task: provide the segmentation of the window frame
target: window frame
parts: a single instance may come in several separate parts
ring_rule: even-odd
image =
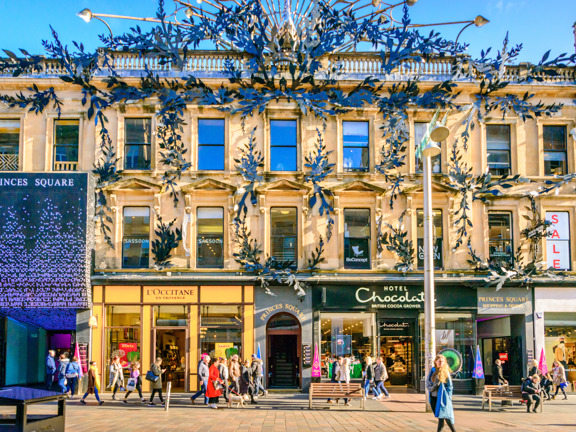
[[[370,172],[371,166],[371,153],[370,149],[371,131],[371,124],[370,120],[366,119],[343,119],[341,123],[342,133],[342,168],[344,172],[357,173],[366,173]],[[367,126],[367,136],[366,145],[361,147],[357,146],[347,146],[344,138],[345,136],[345,123],[365,123]],[[367,154],[367,167],[348,167],[344,166],[345,152],[346,148],[359,149],[357,148],[364,149],[365,147]]]
[[[343,219],[344,227],[343,234],[344,238],[343,247],[343,255],[344,260],[343,265],[344,269],[359,270],[372,270],[372,232],[373,228],[372,213],[372,209],[367,207],[347,207],[342,210],[343,214]],[[364,210],[368,212],[369,228],[369,232],[367,236],[361,237],[346,237],[346,214],[347,210]],[[367,267],[351,267],[346,264],[346,239],[354,239],[367,240],[368,244],[367,251],[368,249],[368,260]]]
[[[121,253],[121,269],[137,269],[150,268],[151,250],[153,227],[153,220],[151,211],[150,206],[144,205],[126,205],[122,207],[122,233],[121,240],[122,244]],[[148,242],[149,240],[148,253],[148,263],[146,267],[136,267],[130,266],[126,267],[124,264],[124,240],[126,236],[125,231],[125,208],[144,208],[148,209],[149,225]],[[144,238],[143,234],[141,237]]]
[[[18,141],[17,145],[10,145],[18,150],[13,154],[17,156],[18,160],[18,165],[16,170],[0,170],[0,172],[17,172],[21,170],[23,164],[22,157],[22,149],[23,145],[22,140],[23,139],[22,134],[22,128],[23,116],[16,117],[12,116],[5,117],[0,117],[0,121],[9,121],[18,122],[19,126],[18,131]]]
[[[289,268],[294,270],[298,268],[299,248],[299,231],[300,225],[298,219],[298,207],[294,206],[271,206],[270,209],[270,256],[275,256],[273,252],[273,239],[277,237],[285,237],[283,236],[275,236],[273,233],[274,227],[272,210],[283,209],[295,210],[295,230],[294,237],[295,235],[294,254],[294,262]]]
[[[268,164],[269,171],[274,172],[295,172],[299,171],[301,166],[300,162],[299,151],[301,143],[300,130],[300,118],[277,118],[273,117],[268,119],[268,137],[269,141]],[[272,124],[275,122],[294,122],[296,127],[295,131],[296,141],[294,146],[280,145],[274,145],[273,141],[272,130]],[[295,148],[295,170],[277,170],[272,167],[272,154],[274,148]]]
[[[225,247],[225,217],[225,212],[223,206],[207,206],[200,206],[196,207],[196,239],[195,243],[196,263],[196,268],[203,269],[224,269]],[[221,255],[222,264],[219,266],[205,266],[199,264],[199,258],[200,258],[198,241],[199,237],[199,219],[198,214],[200,209],[218,209],[222,210],[222,257]]]
[[[53,120],[52,135],[52,170],[56,172],[56,162],[71,163],[76,163],[76,170],[78,170],[80,157],[81,126],[81,119],[77,118],[56,118]],[[57,127],[59,122],[68,122],[73,121],[77,123],[78,131],[78,139],[76,144],[77,152],[77,159],[74,161],[56,161],[58,147],[74,147],[70,144],[58,144],[57,139]]]
[[[226,171],[226,118],[222,117],[198,117],[196,122],[197,130],[197,171]],[[200,125],[203,120],[217,120],[222,121],[222,144],[204,144],[200,143]],[[200,151],[201,147],[221,147],[223,152],[222,168],[213,169],[205,169],[200,167],[201,160],[200,157]]]
[[[488,221],[488,260],[492,262],[492,255],[490,252],[491,242],[493,241],[490,235],[490,215],[507,215],[509,218],[509,225],[510,239],[501,239],[503,246],[507,240],[510,244],[510,258],[508,264],[509,267],[512,267],[514,260],[514,226],[513,222],[514,216],[512,211],[506,210],[492,210],[487,213]],[[505,260],[501,260],[494,263],[498,264],[496,265],[501,265]]]
[[[568,152],[568,129],[566,124],[549,123],[551,124],[542,124],[542,134],[543,166],[543,176],[565,175],[569,173]],[[556,127],[564,129],[564,150],[546,149],[545,129],[552,127]],[[559,174],[551,173],[546,173],[546,153],[557,154],[564,154],[564,172]]]
[[[485,125],[485,137],[486,159],[486,165],[491,175],[500,177],[512,174],[512,129],[511,124],[507,123],[489,123]],[[490,151],[489,146],[488,135],[488,131],[491,126],[507,127],[508,131],[508,150],[503,150],[497,149],[496,152],[501,153],[508,153],[508,174],[501,174],[493,172],[488,159],[488,155]],[[495,168],[498,169],[503,169],[501,168]]]
[[[128,117],[124,117],[123,120],[124,131],[123,142],[123,154],[122,161],[124,170],[129,171],[150,171],[153,169],[154,155],[154,139],[155,125],[153,117],[147,116],[132,116]],[[128,136],[127,129],[127,123],[131,120],[150,120],[150,144],[134,143],[127,143]],[[148,168],[141,168],[127,167],[127,152],[126,150],[128,146],[139,146],[144,147],[148,146],[149,148],[150,159]]]

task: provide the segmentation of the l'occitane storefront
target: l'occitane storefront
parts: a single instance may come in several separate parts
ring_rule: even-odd
[[[163,360],[163,368],[167,369],[163,382],[172,381],[172,391],[192,391],[198,388],[197,366],[201,353],[208,353],[212,356],[229,357],[236,353],[242,358],[249,357],[254,351],[254,287],[250,285],[194,285],[164,286],[156,285],[118,286],[109,285],[93,287],[93,314],[96,318],[97,327],[93,328],[92,339],[92,359],[98,362],[104,389],[108,384],[110,359],[118,355],[125,368],[125,378],[129,373],[129,366],[132,361],[140,361],[141,373],[145,375],[154,359],[160,356]],[[144,390],[148,390],[149,382],[143,379]]]

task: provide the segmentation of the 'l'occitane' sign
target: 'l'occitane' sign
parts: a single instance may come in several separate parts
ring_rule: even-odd
[[[168,286],[144,286],[143,301],[145,303],[176,303],[180,304],[187,303],[193,303],[197,302],[197,287],[193,286],[180,286],[176,287]]]

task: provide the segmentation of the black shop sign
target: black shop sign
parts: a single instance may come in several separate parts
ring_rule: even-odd
[[[414,320],[380,320],[379,325],[379,332],[380,336],[414,336]]]

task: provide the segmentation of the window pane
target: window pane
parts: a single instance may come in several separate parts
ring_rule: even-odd
[[[487,125],[486,130],[487,148],[491,149],[506,150],[510,150],[510,129],[508,125]]]
[[[416,149],[419,146],[423,138],[426,133],[429,123],[423,122],[415,122],[414,126],[415,134],[414,140]],[[431,160],[432,173],[441,173],[441,155],[439,155],[432,157]],[[415,172],[419,173],[423,172],[423,163],[421,158],[417,157],[415,159]]]
[[[271,147],[270,167],[272,171],[297,171],[297,147]]]
[[[198,218],[197,253],[197,266],[203,268],[219,268],[223,267],[223,244],[224,240],[223,233],[223,209],[219,207],[214,207],[210,208],[198,208],[197,213]]]
[[[151,146],[147,145],[125,145],[125,169],[150,169],[151,165],[151,160],[150,156]]]
[[[107,306],[106,311],[106,326],[117,326],[121,327],[140,326],[140,306]],[[114,289],[114,287],[111,287],[107,289]]]
[[[213,358],[216,353],[216,344],[226,344],[225,355],[228,358],[237,353],[241,358],[249,356],[250,354],[242,352],[242,322],[243,318],[241,306],[223,306],[205,305],[201,307],[201,330],[200,328],[201,350],[202,353],[207,353]],[[209,289],[208,286],[202,289]]]
[[[370,237],[370,211],[367,209],[345,209],[344,213],[345,217],[345,238],[362,237]]]
[[[55,162],[74,162],[78,161],[78,147],[66,146],[57,146],[55,149]]]
[[[271,255],[282,261],[293,261],[293,266],[297,266],[297,259],[296,255],[297,245],[297,210],[294,208],[271,208]]]
[[[369,153],[368,148],[361,148],[349,147],[343,149],[343,165],[345,169],[352,170],[367,170],[369,167]]]
[[[150,210],[148,207],[124,207],[124,235],[149,235],[150,229],[150,220],[149,216]]]
[[[562,175],[567,173],[566,164],[566,152],[544,152],[544,167],[545,175]]]
[[[204,146],[200,145],[198,149],[198,170],[224,170],[224,146],[217,146],[213,145],[209,146]]]
[[[558,150],[562,151],[566,150],[566,126],[544,126],[543,130],[544,150]]]
[[[368,147],[369,137],[369,122],[353,121],[342,121],[343,129],[343,140],[344,146],[351,147]]]
[[[224,145],[225,141],[225,123],[224,119],[198,119],[198,143],[201,145],[209,144],[214,145]]]
[[[124,230],[123,243],[123,258],[122,262],[123,268],[149,268],[149,239],[150,227],[149,208],[145,207],[124,207],[124,222],[123,226]]]
[[[4,158],[0,158],[0,171],[9,170],[18,170],[19,139],[20,129],[20,124],[19,120],[0,120],[0,155],[11,155]]]
[[[79,120],[56,120],[55,123],[55,145],[67,145],[78,146],[79,136]]]
[[[179,305],[164,305],[160,306],[153,306],[154,320],[155,326],[186,326],[187,324],[188,313],[187,306]]]
[[[363,359],[367,356],[371,356],[378,353],[373,351],[374,339],[373,318],[373,314],[369,313],[355,312],[357,313],[321,313],[320,319],[321,331],[321,354],[323,359],[328,359],[334,356],[353,356],[357,359]],[[357,369],[355,364],[354,368],[351,372],[351,378],[362,378],[362,368]],[[330,371],[322,367],[323,378],[330,378]]]
[[[497,265],[508,266],[512,264],[513,256],[513,249],[511,233],[511,213],[489,213],[489,252],[490,260]]]
[[[371,263],[370,236],[370,211],[367,209],[344,209],[345,234],[344,251],[345,268],[355,268],[366,269],[370,268]]]
[[[438,269],[442,268],[443,262],[442,252],[443,246],[442,211],[438,209],[433,209],[433,252],[434,268]],[[417,210],[417,263],[419,268],[424,268],[424,214],[423,210]]]
[[[125,119],[126,137],[126,144],[151,144],[151,118],[142,118],[138,119],[130,118]]]

